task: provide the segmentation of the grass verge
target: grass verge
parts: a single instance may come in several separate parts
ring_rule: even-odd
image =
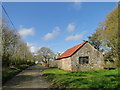
[[[57,68],[53,68],[51,69],[47,69],[42,72],[45,77],[46,78],[51,81],[52,81],[52,87],[57,88],[119,88],[120,86],[119,82],[118,81],[119,76],[118,74],[118,70],[106,70],[90,71],[81,71],[73,72],[65,71]]]
[[[21,65],[17,66],[12,66],[2,70],[2,85],[4,85],[4,83],[11,79],[13,77],[20,72],[25,69],[29,67],[29,65]]]
[[[44,66],[38,63],[39,64],[36,64],[37,67],[41,69],[48,69],[49,67]]]

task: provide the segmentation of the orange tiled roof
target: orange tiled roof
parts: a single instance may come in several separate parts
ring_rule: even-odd
[[[88,42],[86,41],[82,43],[71,48],[67,50],[56,59],[60,59],[72,56],[74,53],[86,43]]]

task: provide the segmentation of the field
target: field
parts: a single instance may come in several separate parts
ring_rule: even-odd
[[[86,71],[82,72],[84,71],[80,72],[82,71],[72,72],[66,71],[56,68],[50,68],[52,69],[47,69],[42,72],[45,78],[46,78],[51,81],[52,81],[52,86],[50,87],[59,88],[116,88],[120,87],[120,85],[118,81],[119,80],[118,71],[119,70],[106,70],[90,71]]]

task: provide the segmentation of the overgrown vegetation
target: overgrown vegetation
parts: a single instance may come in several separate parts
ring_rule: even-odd
[[[2,83],[4,83],[9,79],[15,75],[19,72],[31,65],[34,64],[34,58],[32,54],[29,50],[29,48],[28,48],[26,43],[23,41],[22,40],[19,34],[14,29],[10,28],[10,26],[8,22],[7,23],[3,17],[2,24],[2,32],[0,32],[0,38],[2,39],[0,43],[2,44],[2,48],[0,48],[1,50],[0,49],[1,53],[0,51],[1,54],[0,54],[2,58]]]
[[[7,81],[11,79],[13,77],[18,73],[23,70],[29,67],[29,65],[20,65],[18,66],[12,66],[8,67],[4,70],[3,68],[2,73],[2,84],[3,84]]]
[[[103,53],[104,51],[105,60],[111,61],[112,60],[114,61],[114,65],[115,63],[118,68],[119,66],[118,62],[119,64],[118,51],[118,46],[120,46],[118,42],[119,41],[118,38],[120,38],[120,36],[118,32],[120,28],[118,28],[119,22],[117,21],[120,21],[120,13],[118,13],[120,10],[120,4],[118,4],[118,6],[112,11],[108,14],[103,22],[101,22],[96,31],[97,32],[95,32],[90,36],[88,38],[90,43],[97,49]]]
[[[47,69],[42,72],[45,77],[46,78],[51,81],[52,81],[52,86],[50,87],[59,88],[119,88],[120,86],[119,82],[118,81],[119,76],[118,75],[118,70],[106,70],[90,71],[83,71],[71,72],[62,70],[57,68],[52,68],[54,69]]]
[[[7,22],[3,21],[2,32],[2,66],[4,67],[8,67],[14,65],[19,65],[23,64],[28,63],[28,64],[32,62],[33,57],[31,52],[29,50],[29,48],[28,48],[26,43],[22,41],[22,40],[18,33],[14,30],[13,30],[7,26]]]

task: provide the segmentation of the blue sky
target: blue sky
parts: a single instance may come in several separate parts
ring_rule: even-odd
[[[83,40],[88,40],[87,37],[93,33],[97,28],[100,22],[104,21],[106,15],[116,7],[116,3],[111,2],[95,2],[78,2],[74,3],[70,2],[60,2],[62,3],[54,2],[44,2],[46,3],[40,2],[17,2],[15,3],[3,3],[3,5],[5,8],[10,17],[22,38],[28,45],[31,51],[34,52],[36,51],[41,47],[45,46],[50,48],[53,52],[61,51],[62,52],[74,46],[83,42]]]

